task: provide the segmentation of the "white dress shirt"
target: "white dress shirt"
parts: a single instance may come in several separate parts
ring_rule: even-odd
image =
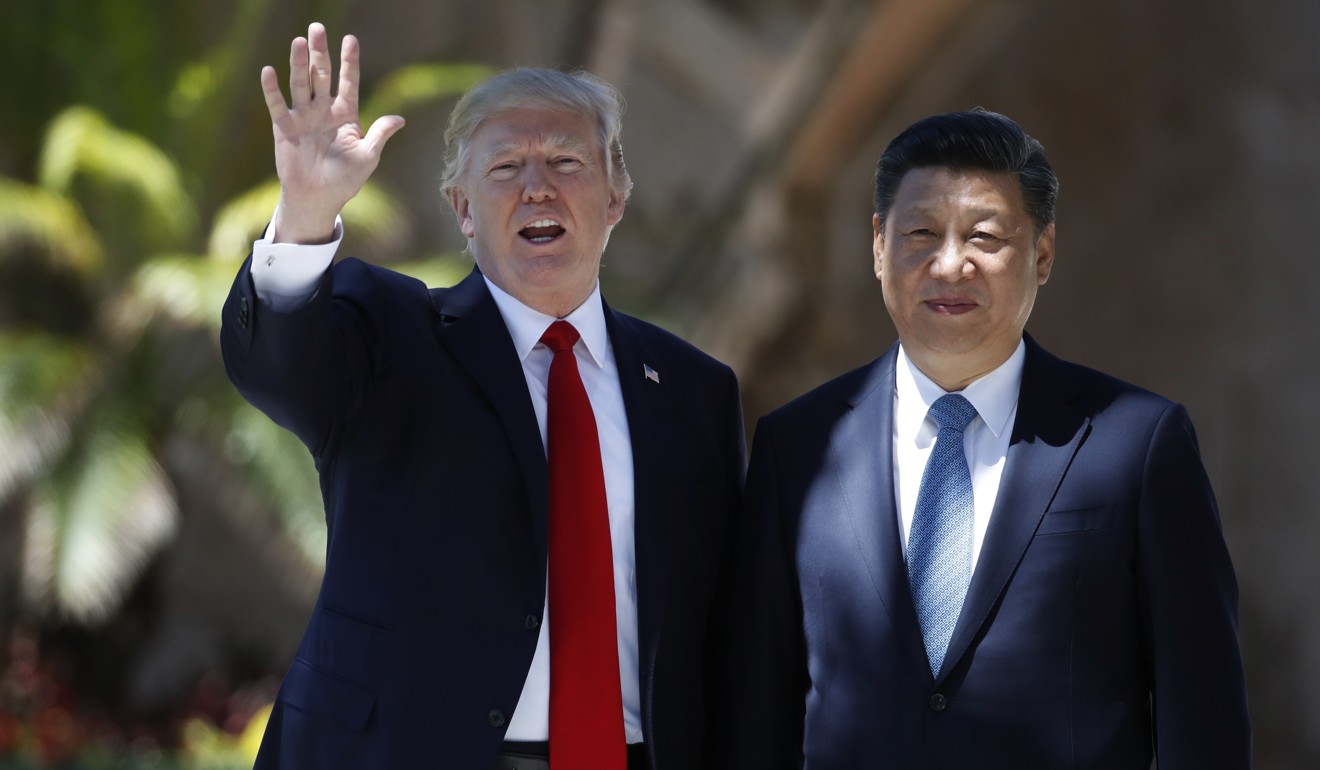
[[[598,284],[584,303],[565,318],[581,335],[574,349],[582,381],[593,409],[599,436],[612,544],[618,652],[626,739],[629,744],[642,741],[634,536],[634,480],[630,433],[612,345],[607,332]],[[333,242],[322,245],[275,244],[269,240],[273,227],[254,243],[251,273],[257,297],[279,312],[294,309],[309,299],[332,260],[344,232],[338,219]],[[512,339],[521,363],[544,447],[547,433],[547,388],[552,352],[538,340],[555,318],[528,307],[485,279]],[[531,667],[505,736],[512,741],[544,741],[549,739],[550,642],[549,638],[550,612],[546,605]]]
[[[332,262],[343,236],[344,231],[341,218],[337,216],[331,242],[324,244],[310,245],[273,242],[272,237],[279,214],[278,208],[262,237],[254,242],[250,272],[257,297],[279,313],[295,309],[309,299]]]
[[[1025,344],[1020,342],[1013,354],[1000,366],[959,391],[975,407],[978,414],[964,431],[964,447],[972,479],[974,508],[972,566],[974,572],[996,500],[1016,413],[1025,355]],[[926,416],[932,404],[946,392],[916,367],[900,345],[895,368],[896,375],[893,419],[893,477],[895,481],[901,539],[904,557],[923,473],[938,433],[938,426]]]

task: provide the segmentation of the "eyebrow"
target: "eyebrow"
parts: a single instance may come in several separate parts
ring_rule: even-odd
[[[913,219],[923,219],[927,217],[934,216],[941,207],[937,206],[914,206],[905,210],[894,212],[890,219],[896,223],[909,222]],[[965,212],[973,221],[982,222],[993,221],[1001,224],[1009,214],[1005,211],[987,208],[969,209]]]
[[[575,138],[564,135],[552,135],[546,139],[545,145],[550,148],[555,150],[566,151],[589,157],[591,149],[589,145]]]

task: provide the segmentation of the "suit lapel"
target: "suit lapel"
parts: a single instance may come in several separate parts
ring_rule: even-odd
[[[644,376],[644,367],[648,366],[659,372],[665,372],[664,361],[656,358],[635,328],[634,321],[604,305],[605,316],[620,382],[620,387],[627,416],[633,459],[634,489],[634,535],[639,645],[639,669],[643,678],[644,700],[649,689],[645,681],[654,667],[654,659],[659,644],[666,598],[666,565],[670,548],[668,526],[656,501],[665,499],[663,470],[673,464],[665,455],[675,447],[667,438],[671,405],[664,386]]]
[[[893,426],[894,372],[897,350],[896,345],[872,365],[869,375],[848,402],[852,411],[839,421],[831,447],[830,465],[836,469],[845,507],[860,546],[860,551],[874,587],[907,653],[923,671],[929,668],[911,597],[899,534],[898,516],[893,483]]]
[[[977,565],[945,659],[944,674],[952,670],[985,624],[1021,560],[1089,428],[1089,417],[1080,409],[1071,408],[1067,402],[1077,395],[1060,362],[1027,337],[1027,352],[1014,427],[999,490]]]
[[[527,389],[525,376],[506,325],[479,271],[475,267],[467,278],[452,288],[431,290],[432,303],[438,314],[436,329],[439,340],[473,379],[500,419],[526,483],[535,541],[542,575],[547,561],[547,525],[548,473],[545,453],[536,418]]]

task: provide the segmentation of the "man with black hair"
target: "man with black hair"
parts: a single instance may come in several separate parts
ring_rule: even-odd
[[[1023,332],[1039,286],[1047,281],[1055,255],[1054,209],[1058,183],[1040,144],[1005,116],[980,110],[929,117],[893,139],[877,165],[873,223],[875,272],[900,340],[877,360],[818,388],[763,418],[756,429],[743,513],[726,587],[715,765],[726,768],[1013,768],[1085,768],[1187,770],[1250,767],[1251,737],[1237,629],[1237,585],[1188,413],[1167,399],[1049,354]]]

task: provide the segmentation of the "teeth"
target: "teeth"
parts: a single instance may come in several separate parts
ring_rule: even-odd
[[[557,227],[561,225],[556,220],[550,219],[539,219],[527,226],[530,227]]]

